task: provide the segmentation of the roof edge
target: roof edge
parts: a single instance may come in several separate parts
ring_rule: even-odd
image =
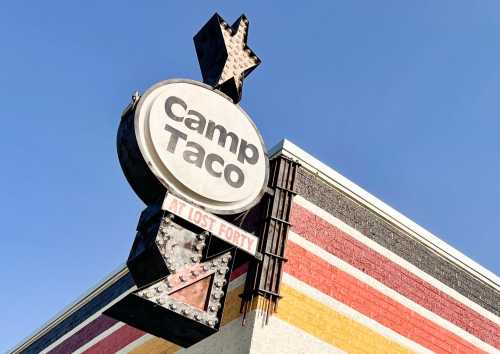
[[[13,347],[7,350],[7,353],[16,353],[26,349],[33,343],[51,330],[75,312],[100,294],[104,290],[127,274],[129,271],[125,264],[122,265],[105,277],[96,285],[68,305],[49,320],[39,327]]]
[[[435,252],[467,271],[485,283],[500,291],[500,278],[491,271],[482,266],[427,230],[365,190],[313,156],[308,153],[287,139],[284,139],[269,150],[269,155],[272,156],[280,153],[291,158],[299,161],[305,169],[317,175],[327,183],[335,187],[348,195],[360,204],[367,206],[389,222],[410,234]]]

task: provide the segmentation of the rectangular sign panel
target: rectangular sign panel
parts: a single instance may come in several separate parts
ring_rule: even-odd
[[[258,237],[251,234],[218,217],[179,198],[168,193],[164,200],[162,209],[170,212],[182,218],[203,229],[208,231],[215,236],[225,241],[254,256],[257,254]]]

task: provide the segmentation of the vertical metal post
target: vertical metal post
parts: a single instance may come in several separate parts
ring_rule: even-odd
[[[251,310],[254,298],[259,295],[264,298],[262,309],[265,315],[265,322],[267,323],[270,315],[277,310],[277,305],[280,298],[280,287],[284,262],[286,262],[285,251],[288,231],[291,225],[289,221],[293,196],[297,193],[294,191],[295,179],[298,163],[284,156],[279,156],[270,161],[270,176],[268,185],[271,191],[266,196],[263,220],[263,227],[260,240],[259,249],[263,256],[262,261],[254,261],[251,265],[247,277],[241,310],[244,314],[244,322],[247,313]]]

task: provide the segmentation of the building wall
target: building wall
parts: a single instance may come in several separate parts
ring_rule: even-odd
[[[452,262],[446,260],[369,210],[325,183],[303,168],[299,173],[297,186],[300,195],[295,198],[291,218],[293,228],[287,247],[288,262],[285,269],[287,282],[311,299],[322,300],[328,311],[334,311],[330,315],[352,320],[358,330],[347,331],[352,334],[345,337],[334,335],[339,332],[332,320],[326,322],[319,314],[309,319],[308,323],[330,323],[333,327],[324,334],[321,328],[309,328],[310,333],[316,333],[343,350],[354,352],[349,343],[365,344],[363,349],[373,351],[376,335],[380,335],[410,351],[423,352],[427,350],[444,353],[494,352],[500,348],[500,296],[498,290],[478,280]],[[368,332],[360,336],[359,326],[364,327]]]
[[[89,300],[80,305],[52,326],[48,326],[23,347],[24,352],[69,353],[246,353],[427,353],[493,353],[500,352],[500,291],[497,284],[486,281],[469,268],[446,256],[435,247],[426,243],[370,206],[323,179],[310,168],[299,168],[296,183],[298,195],[294,198],[291,215],[292,228],[288,237],[286,253],[288,260],[285,266],[278,309],[266,325],[262,299],[257,298],[244,324],[239,304],[246,273],[246,266],[238,268],[232,275],[220,332],[186,349],[150,335],[101,314],[109,306],[136,288],[125,269]]]

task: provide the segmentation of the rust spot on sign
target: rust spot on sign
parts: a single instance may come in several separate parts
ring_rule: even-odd
[[[176,291],[168,295],[171,296],[170,297],[179,301],[190,305],[204,311],[206,310],[208,303],[208,297],[210,288],[212,281],[212,276],[208,276]]]

